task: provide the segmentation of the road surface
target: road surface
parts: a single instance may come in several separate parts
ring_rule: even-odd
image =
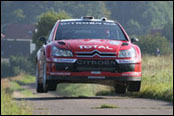
[[[19,96],[16,96],[15,100],[17,100],[17,102],[26,101],[26,102],[33,110],[33,114],[52,115],[173,115],[173,104],[172,102],[168,102],[157,100],[138,98],[133,98],[129,96],[109,96],[79,97],[66,97],[58,96],[52,92],[51,92],[44,94],[39,94],[35,92],[35,89],[34,84],[24,85],[23,87],[28,89],[33,92],[33,94],[37,95],[37,97],[32,97],[28,98]],[[117,106],[117,108],[96,108],[101,106],[103,104],[112,105]]]

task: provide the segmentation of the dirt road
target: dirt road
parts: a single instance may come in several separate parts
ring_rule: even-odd
[[[35,91],[34,84],[29,84],[31,85],[22,86],[32,91],[37,97],[26,98],[24,97],[17,97],[14,99],[20,102],[24,100],[33,108],[33,113],[35,114],[62,115],[66,114],[73,115],[173,115],[173,103],[150,99],[134,98],[127,96],[107,96],[87,97],[66,97],[56,96],[55,94],[51,92],[46,94],[37,94]],[[117,107],[118,108],[99,108],[102,104],[113,105]]]

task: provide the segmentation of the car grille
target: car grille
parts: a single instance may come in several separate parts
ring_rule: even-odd
[[[116,57],[116,53],[114,52],[101,52],[97,50],[95,50],[91,52],[76,52],[77,56],[76,54],[76,57],[92,57],[96,56],[103,57],[114,57],[112,58]]]
[[[77,72],[90,71],[94,71],[111,72],[127,72],[134,71],[135,67],[135,64],[119,64],[114,60],[79,60],[81,59],[78,60],[74,63],[56,63],[56,65],[55,66],[57,71],[70,71]]]

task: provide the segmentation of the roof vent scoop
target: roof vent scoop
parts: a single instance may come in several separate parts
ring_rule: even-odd
[[[106,21],[108,19],[106,17],[102,17],[101,19],[102,21]]]
[[[81,19],[88,19],[89,20],[90,19],[91,20],[95,18],[92,16],[82,16]]]

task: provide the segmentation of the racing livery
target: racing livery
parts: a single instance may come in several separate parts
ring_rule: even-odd
[[[115,92],[119,94],[123,94],[127,91],[133,92],[137,92],[140,90],[141,82],[141,52],[139,47],[133,43],[139,40],[135,38],[130,39],[129,37],[123,28],[118,22],[106,19],[107,18],[95,19],[92,17],[83,17],[79,19],[58,20],[55,24],[49,35],[48,39],[41,37],[39,41],[44,41],[43,46],[38,50],[36,58],[36,91],[39,93],[45,93],[49,91],[55,91],[58,83],[91,83],[111,85],[115,88]]]

